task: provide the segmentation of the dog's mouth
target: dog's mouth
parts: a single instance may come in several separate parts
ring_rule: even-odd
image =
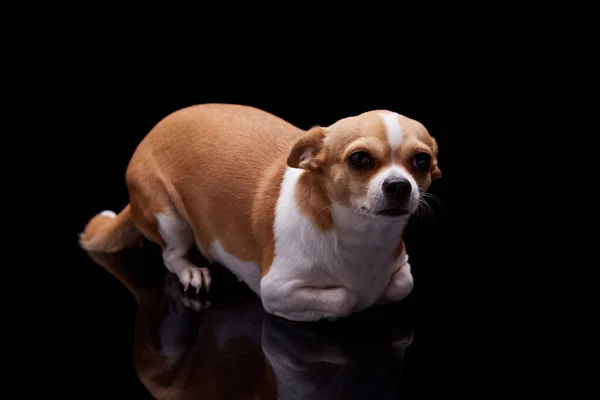
[[[409,214],[409,211],[406,209],[398,209],[392,208],[394,209],[388,209],[378,210],[375,214],[384,216],[393,217],[398,217],[403,216]]]
[[[402,208],[390,208],[375,210],[371,210],[366,207],[361,207],[360,212],[366,215],[377,216],[382,216],[391,218],[395,218],[405,216],[410,214],[409,210]]]

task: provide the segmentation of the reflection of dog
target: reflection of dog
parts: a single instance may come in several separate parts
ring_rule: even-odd
[[[136,148],[126,172],[130,203],[118,214],[106,210],[90,220],[80,238],[81,247],[93,251],[115,251],[135,243],[142,235],[161,246],[165,267],[178,276],[183,285],[209,289],[211,282],[209,269],[192,264],[186,254],[196,244],[206,258],[224,265],[260,296],[266,312],[294,320],[338,319],[377,303],[397,302],[407,297],[413,287],[413,278],[402,238],[404,229],[433,180],[442,176],[437,161],[438,146],[425,127],[416,121],[389,111],[377,110],[342,119],[326,127],[314,127],[306,132],[264,111],[237,105],[205,104],[179,110],[160,121]]]
[[[334,325],[300,324],[271,316],[266,316],[263,326],[263,351],[274,369],[278,384],[278,393],[281,399],[305,399],[309,400],[328,399],[385,399],[402,397],[398,385],[405,348],[412,343],[413,335],[412,330],[402,327],[384,326],[380,323],[363,320],[356,320],[343,325],[338,321]]]
[[[264,313],[259,299],[248,292],[242,300],[220,310],[212,306],[207,308],[207,300],[194,294],[189,295],[183,291],[174,275],[167,273],[164,278],[164,287],[162,278],[144,282],[148,277],[148,269],[152,270],[151,265],[139,265],[143,250],[134,249],[116,253],[88,253],[95,262],[101,265],[121,281],[135,297],[138,303],[133,351],[134,364],[140,380],[156,399],[262,399],[267,400],[276,399],[276,383],[272,369],[261,350],[260,338]],[[139,267],[143,270],[141,274],[133,271]]]

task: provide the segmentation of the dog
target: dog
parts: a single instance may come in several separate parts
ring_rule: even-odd
[[[211,277],[208,269],[196,266],[188,259],[189,250],[195,245],[209,261],[223,265],[259,295],[266,313],[295,321],[337,320],[376,305],[402,301],[412,291],[414,284],[403,238],[404,230],[432,182],[442,176],[438,161],[438,144],[422,123],[392,111],[374,110],[341,119],[328,126],[315,125],[307,131],[263,110],[248,106],[232,104],[200,104],[175,111],[157,123],[134,151],[125,174],[130,203],[117,215],[112,211],[102,211],[89,221],[79,238],[80,246],[87,251],[114,252],[138,244],[142,236],[161,247],[164,264],[185,287],[210,290]]]

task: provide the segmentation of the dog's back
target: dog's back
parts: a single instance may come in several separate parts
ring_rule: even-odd
[[[287,122],[266,112],[248,106],[216,104],[205,104],[186,108],[176,112],[159,122],[140,144],[132,158],[127,171],[127,182],[130,192],[132,208],[139,208],[139,213],[155,214],[163,210],[152,210],[146,199],[149,193],[163,192],[169,196],[163,200],[190,222],[203,253],[209,256],[211,243],[218,239],[221,246],[239,259],[253,260],[257,253],[253,239],[248,233],[253,205],[258,188],[277,158],[286,158],[293,143],[303,131]],[[284,161],[281,165],[283,174]]]
[[[130,202],[118,215],[110,210],[100,213],[91,219],[80,238],[81,246],[89,251],[116,251],[134,244],[140,239],[140,234],[162,247],[166,268],[179,276],[183,286],[193,285],[198,291],[202,286],[211,287],[208,270],[194,266],[184,257],[194,243],[209,260],[222,263],[257,292],[260,278],[260,269],[263,247],[258,244],[272,233],[271,223],[279,188],[270,186],[278,185],[281,181],[290,149],[304,131],[269,113],[249,106],[225,104],[202,104],[181,109],[169,115],[159,122],[138,145],[128,165],[126,179]]]

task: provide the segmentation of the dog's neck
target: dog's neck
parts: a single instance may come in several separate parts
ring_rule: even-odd
[[[403,231],[410,219],[410,215],[397,218],[381,217],[370,215],[361,214],[354,208],[341,205],[331,201],[328,197],[323,186],[315,175],[309,172],[303,172],[299,178],[296,190],[296,199],[305,214],[310,216],[312,223],[321,230],[334,232],[339,249],[375,251],[385,252],[394,250],[401,239]]]
[[[360,213],[355,209],[335,204],[331,207],[332,218],[334,223],[338,245],[342,248],[360,248],[365,250],[392,251],[397,247],[410,217],[409,215],[394,219],[382,217],[369,216]]]

